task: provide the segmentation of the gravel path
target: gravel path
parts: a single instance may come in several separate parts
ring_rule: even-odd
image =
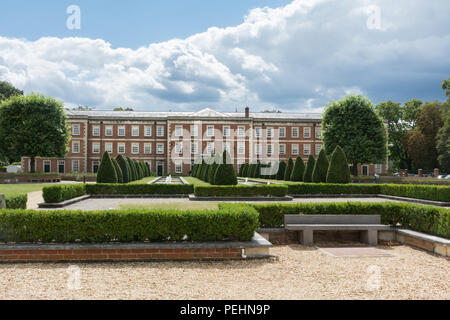
[[[295,245],[276,247],[271,251],[279,256],[279,261],[182,262],[79,264],[81,290],[69,290],[67,283],[77,283],[70,280],[69,264],[40,264],[0,265],[0,299],[189,299],[248,299],[252,300],[269,299],[439,299],[450,300],[450,259],[439,257],[405,246],[380,248],[388,251],[395,257],[365,258],[336,258],[314,249]],[[376,286],[368,287],[369,271],[379,267],[381,288],[377,291]]]
[[[64,210],[98,210],[119,209],[120,205],[124,205],[135,204],[142,205],[160,203],[194,203],[186,199],[90,199],[65,207]],[[281,202],[284,203],[300,203],[323,202],[394,202],[396,201],[379,198],[309,198],[301,199],[295,199],[291,202]],[[260,201],[254,202],[247,201],[244,203],[265,203]],[[226,202],[232,202],[231,200]],[[272,201],[267,203],[273,203]]]

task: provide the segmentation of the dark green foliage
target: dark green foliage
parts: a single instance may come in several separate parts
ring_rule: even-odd
[[[286,181],[290,181],[291,179],[292,172],[294,168],[294,163],[292,159],[293,158],[289,158],[286,170],[285,169],[285,173],[284,180]]]
[[[247,162],[246,164],[245,162],[243,170],[242,177],[247,178],[249,177],[249,172],[250,166]]]
[[[120,242],[124,243],[149,241],[150,242],[179,241],[209,242],[220,241],[250,241],[259,225],[258,214],[255,209],[248,207],[243,208],[232,208],[220,210],[187,211],[175,210],[121,210],[99,211],[46,211],[6,210],[0,217],[0,225],[2,229],[0,236],[0,242],[33,243],[101,243]]]
[[[207,176],[208,165],[209,166],[207,163],[204,163],[202,167],[201,175],[200,178],[201,180],[206,182]]]
[[[212,179],[211,178],[210,175],[212,171],[212,166],[213,165],[209,164],[207,166],[205,177],[205,182],[207,182],[211,183],[211,180],[214,180]]]
[[[259,196],[263,197],[268,196],[282,197],[286,196],[288,189],[285,185],[274,184],[272,185],[264,185],[246,186],[242,185],[234,186],[195,186],[194,194],[199,197],[250,197]]]
[[[327,176],[329,165],[328,159],[326,153],[324,149],[322,149],[319,154],[318,158],[315,164],[312,175],[312,182],[315,183],[323,183],[327,182]]]
[[[211,168],[208,174],[208,182],[213,185],[215,184],[215,175],[217,171],[217,169],[219,165],[214,162],[211,166]]]
[[[199,165],[198,164],[194,164],[194,166],[192,170],[191,175],[192,177],[196,177],[196,175],[198,168]]]
[[[446,186],[417,185],[402,185],[388,184],[380,185],[381,194],[401,197],[421,199],[435,201],[446,202],[450,202],[450,187]]]
[[[74,184],[72,185],[62,185],[48,186],[43,188],[43,198],[46,203],[58,203],[75,198],[80,197],[86,194],[86,184]]]
[[[338,146],[333,153],[330,160],[330,163],[327,175],[327,183],[340,183],[345,184],[351,182],[350,172],[347,159],[343,149]]]
[[[255,169],[254,178],[260,178],[261,176],[261,164],[258,160],[258,163],[254,166],[256,167]]]
[[[243,173],[245,165],[246,164],[242,164],[239,169],[238,176],[239,177],[243,177]]]
[[[258,210],[261,227],[266,228],[278,228],[283,226],[284,222],[284,215],[288,214],[343,215],[381,215],[383,224],[395,225],[399,224],[404,228],[409,228],[417,231],[448,238],[450,237],[450,209],[429,206],[410,204],[397,203],[393,202],[381,203],[348,202],[346,203],[308,203],[286,204],[237,204],[223,203],[219,204],[219,208],[224,209],[229,209],[235,207],[252,207]]]
[[[277,180],[284,180],[284,177],[286,170],[287,165],[286,164],[284,161],[281,161],[279,164],[279,169],[277,175]]]
[[[237,185],[238,183],[235,171],[233,165],[229,164],[219,164],[214,177],[214,184],[217,185]]]
[[[137,173],[137,175],[138,179],[136,180],[140,180],[143,179],[144,176],[143,175],[142,169],[139,164],[136,160],[133,160]]]
[[[315,163],[316,162],[314,156],[312,155],[310,155],[304,172],[303,178],[303,182],[308,183],[312,182],[312,174],[314,169]]]
[[[9,196],[7,195],[5,196],[6,204],[6,208],[9,209],[27,209],[28,194],[20,194],[18,195],[13,195]]]
[[[31,157],[31,169],[35,168],[35,157],[43,157],[47,158],[58,157],[64,158],[68,150],[67,146],[69,141],[70,135],[66,121],[66,116],[63,103],[53,98],[44,96],[39,94],[33,94],[26,96],[14,96],[7,100],[3,101],[0,110],[0,154],[7,157],[11,162],[20,161],[21,157]]]
[[[111,158],[111,160],[114,166],[117,176],[118,183],[124,183],[123,180],[123,174],[121,169],[116,160],[117,159]]]
[[[168,185],[164,184],[86,184],[86,193],[93,195],[175,195],[182,195],[191,194],[194,192],[193,185],[172,184]]]
[[[112,161],[108,152],[104,152],[97,174],[97,183],[117,183],[118,179],[117,174]]]
[[[10,97],[17,96],[21,96],[23,95],[23,91],[16,88],[11,84],[9,82],[1,81],[0,82],[0,102],[1,102],[10,98]]]
[[[297,157],[294,167],[293,171],[292,172],[290,181],[300,182],[303,181],[303,177],[305,169],[305,166],[303,161],[301,157]]]
[[[130,176],[130,182],[136,181],[137,179],[136,175],[135,177],[135,172],[134,167],[132,161],[129,157],[125,157],[126,160],[128,164]]]
[[[130,182],[130,175],[128,163],[122,155],[119,155],[116,159],[117,163],[119,166],[122,172],[122,175],[123,183],[127,183]]]

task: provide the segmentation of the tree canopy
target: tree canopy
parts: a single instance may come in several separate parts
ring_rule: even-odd
[[[21,96],[23,95],[23,91],[14,87],[13,85],[8,82],[2,81],[0,81],[0,102],[1,102],[10,98],[10,97],[17,96]]]

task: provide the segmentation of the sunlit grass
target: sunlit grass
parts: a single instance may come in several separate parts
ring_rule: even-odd
[[[120,209],[126,210],[127,209],[133,209],[137,210],[148,209],[166,209],[189,210],[218,210],[218,202],[171,202],[173,203],[167,202],[169,203],[162,203],[140,204],[126,204],[120,205]]]
[[[48,184],[4,184],[0,185],[0,194],[8,195],[21,194],[26,194],[28,193],[42,190],[43,187],[48,186],[50,185]]]

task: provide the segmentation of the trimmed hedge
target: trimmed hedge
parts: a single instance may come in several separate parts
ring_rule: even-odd
[[[43,198],[46,203],[58,203],[75,198],[80,197],[86,194],[86,184],[71,184],[69,185],[62,185],[48,186],[43,188]]]
[[[237,204],[223,203],[219,204],[219,209],[229,209],[240,206],[249,206],[255,208],[258,212],[261,226],[265,228],[275,228],[282,227],[284,223],[284,215],[288,214],[345,215],[381,215],[382,223],[397,226],[447,238],[450,238],[450,209],[421,205],[397,203],[372,203],[348,202],[346,203],[308,203],[286,204]]]
[[[245,197],[264,196],[268,196],[283,197],[287,195],[288,189],[287,185],[262,185],[250,186],[239,185],[235,186],[195,186],[194,191],[195,196],[202,197]]]
[[[376,195],[380,194],[380,185],[374,184],[328,184],[324,183],[320,184],[312,183],[301,183],[297,184],[288,184],[288,194],[291,195],[341,195],[364,194]]]
[[[10,196],[7,195],[5,196],[6,206],[7,209],[26,209],[27,207],[28,195],[26,194],[20,194],[16,195]]]
[[[193,185],[179,184],[172,184],[170,185],[160,184],[95,184],[87,184],[86,187],[86,193],[93,195],[180,195],[191,194],[194,192]]]
[[[248,207],[240,208],[236,207],[219,210],[186,211],[174,210],[119,210],[86,212],[80,211],[48,211],[4,210],[0,212],[0,242],[28,243],[71,243],[75,242],[94,243],[150,241],[151,242],[176,241],[250,241],[259,225],[258,214],[255,209]]]
[[[445,202],[450,202],[450,187],[446,186],[424,185],[403,185],[385,184],[380,185],[380,193],[384,195],[396,196],[403,197],[420,199]]]
[[[313,155],[310,155],[307,162],[304,173],[303,177],[303,181],[307,183],[313,182],[312,181],[312,175],[315,165],[316,160],[315,159]]]

